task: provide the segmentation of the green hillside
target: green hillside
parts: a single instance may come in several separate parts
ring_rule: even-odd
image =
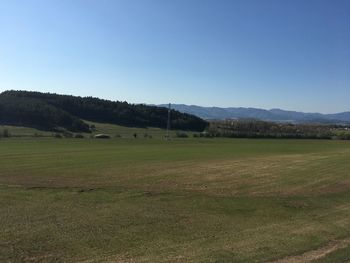
[[[150,127],[165,128],[167,124],[168,113],[168,109],[154,106],[130,104],[126,102],[112,101],[89,97],[80,97],[37,92],[21,91],[6,91],[0,94],[0,124],[33,127],[45,130],[53,131],[59,128],[64,128],[73,132],[91,132],[91,127],[84,120],[102,123],[108,123],[131,127],[144,128]],[[203,131],[207,125],[207,122],[195,116],[171,110],[171,125],[172,129],[199,131]]]

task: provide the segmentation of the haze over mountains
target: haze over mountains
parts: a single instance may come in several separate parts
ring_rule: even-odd
[[[267,121],[287,122],[296,123],[309,123],[346,124],[350,123],[350,112],[345,112],[333,114],[308,113],[293,111],[289,111],[278,109],[274,109],[268,110],[256,108],[231,107],[227,108],[213,107],[205,107],[193,105],[177,104],[172,104],[171,108],[184,113],[192,114],[201,118],[208,120],[239,119],[257,119]],[[166,103],[158,106],[167,107]]]

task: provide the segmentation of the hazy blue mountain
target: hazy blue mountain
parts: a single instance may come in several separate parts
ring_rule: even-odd
[[[326,114],[327,118],[332,119],[337,119],[345,122],[349,122],[350,120],[350,112],[341,112],[343,113],[331,114]]]
[[[288,122],[299,123],[350,123],[350,112],[345,112],[333,114],[309,113],[300,112],[294,111],[288,111],[280,109],[274,109],[268,110],[256,108],[231,107],[227,108],[213,107],[203,107],[194,105],[176,104],[172,104],[172,108],[178,111],[195,115],[201,118],[209,120],[214,119],[220,120],[225,119],[237,119],[250,118],[268,121]],[[158,106],[167,107],[166,103]]]

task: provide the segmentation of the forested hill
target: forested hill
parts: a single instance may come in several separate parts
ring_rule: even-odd
[[[126,102],[112,101],[89,97],[82,97],[35,92],[23,91],[6,91],[0,94],[0,124],[7,124],[27,126],[50,130],[54,130],[58,127],[62,127],[71,131],[82,132],[89,132],[89,125],[82,120],[98,122],[111,123],[125,126],[136,127],[153,127],[166,128],[168,111],[166,108],[136,104],[130,104]],[[203,131],[207,124],[207,122],[196,116],[171,110],[171,128],[175,129],[184,130]]]

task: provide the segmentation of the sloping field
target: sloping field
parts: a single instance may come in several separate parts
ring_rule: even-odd
[[[350,216],[350,143],[346,141],[199,139],[176,140],[168,142],[160,140],[136,139],[93,140],[89,139],[12,139],[0,139],[0,262],[275,262],[343,262],[349,260]]]
[[[87,138],[92,137],[97,134],[107,134],[114,138],[134,138],[134,134],[136,134],[138,138],[149,138],[147,139],[155,138],[159,139],[164,138],[166,134],[166,130],[158,128],[151,127],[145,128],[127,127],[114,124],[93,122],[84,120],[87,124],[96,126],[91,133],[78,133],[83,135]],[[40,130],[33,128],[17,126],[4,125],[0,125],[0,137],[2,137],[1,135],[4,130],[8,131],[11,137],[53,137],[57,132]],[[185,133],[190,137],[192,137],[194,132],[184,131],[171,130],[169,133],[172,137],[176,137],[176,133],[179,132],[183,134]]]

